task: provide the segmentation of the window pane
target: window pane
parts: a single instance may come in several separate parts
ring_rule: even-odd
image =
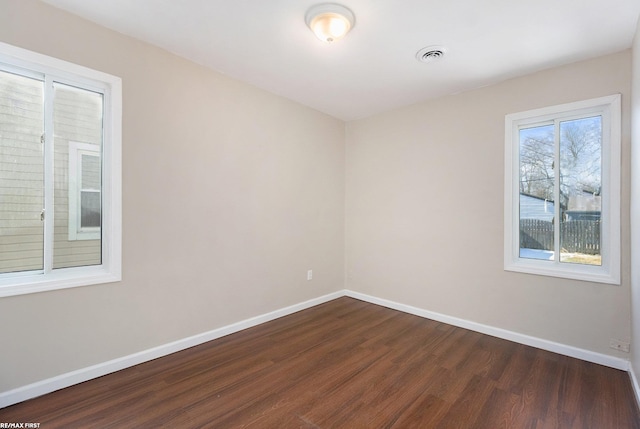
[[[554,139],[554,125],[541,126],[521,129],[519,133],[519,151],[520,155],[519,166],[519,184],[520,190],[519,215],[520,227],[519,234],[520,252],[519,256],[523,258],[553,260],[554,254]]]
[[[57,83],[54,87],[53,115],[54,143],[55,147],[54,160],[54,194],[55,228],[53,248],[53,268],[72,267],[101,264],[100,191],[102,186],[100,173],[103,130],[103,99],[101,94]],[[82,226],[91,226],[91,232],[84,231]],[[88,148],[91,148],[91,153],[87,156]],[[99,192],[82,192],[93,190]],[[85,181],[88,188],[84,189]],[[81,148],[72,152],[77,147]]]
[[[100,159],[99,155],[96,151],[96,155],[81,154],[81,177],[82,189],[101,190],[101,181],[100,174],[101,176]]]
[[[601,189],[602,117],[593,117],[561,122],[560,127],[560,207],[561,213],[560,236],[560,262],[596,265],[601,265],[600,234],[601,208]]]
[[[93,191],[81,191],[81,228],[89,228],[100,227],[101,223],[100,204],[100,193]]]
[[[44,233],[44,223],[41,219],[41,214],[44,207],[44,169],[43,146],[40,139],[44,132],[43,81],[32,79],[0,71],[0,273],[43,269]]]

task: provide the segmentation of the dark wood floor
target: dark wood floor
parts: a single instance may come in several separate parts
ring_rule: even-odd
[[[174,354],[0,410],[0,422],[41,422],[41,428],[142,428],[165,427],[179,428],[202,427],[225,428],[510,428],[576,428],[611,429],[640,428],[640,418],[627,373],[484,335],[348,298],[341,298],[331,302]]]

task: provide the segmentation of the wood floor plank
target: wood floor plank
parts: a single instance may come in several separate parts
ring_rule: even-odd
[[[0,410],[0,422],[39,422],[42,428],[127,428],[131,427],[212,428],[390,428],[538,429],[593,428],[640,429],[640,416],[628,375],[624,372],[477,333],[349,298],[344,297],[198,346]]]

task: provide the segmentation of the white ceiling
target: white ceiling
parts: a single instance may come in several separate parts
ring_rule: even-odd
[[[623,50],[630,47],[640,12],[640,0],[337,0],[353,11],[356,17],[355,27],[345,38],[331,45],[319,41],[305,25],[304,16],[308,8],[323,1],[315,0],[43,0],[48,3],[135,38],[143,40],[218,71],[344,120],[353,120],[439,96],[464,91],[535,71]],[[436,62],[422,63],[415,59],[415,52],[428,45],[444,45],[448,49],[446,56]]]

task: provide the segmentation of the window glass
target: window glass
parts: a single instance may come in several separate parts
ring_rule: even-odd
[[[0,273],[39,270],[43,270],[44,234],[44,226],[41,218],[44,205],[44,169],[42,137],[44,130],[43,81],[6,72],[0,70]]]
[[[602,175],[601,170],[602,136],[602,117],[592,117],[560,122],[559,128],[560,140],[560,186],[559,190],[560,212],[560,261],[568,263],[601,265],[600,236]]]
[[[81,192],[80,228],[82,230],[88,228],[99,228],[101,223],[100,208],[100,192],[83,190]]]
[[[56,83],[54,87],[53,110],[54,152],[54,194],[55,226],[53,246],[53,269],[101,264],[100,207],[101,176],[100,171],[100,156],[103,134],[102,126],[103,104],[102,94],[62,84]],[[88,227],[93,234],[89,237],[81,235]],[[69,233],[69,229],[75,229],[74,234]]]
[[[71,267],[101,264],[101,162],[100,153],[102,142],[102,94],[57,83],[53,84],[53,133],[54,137],[53,156],[53,213],[45,213],[44,191],[45,187],[44,100],[44,81],[2,71],[0,77],[0,149],[2,156],[0,163],[0,273],[44,270],[45,215],[54,216],[53,229],[53,268]],[[84,152],[70,154],[70,141],[83,141]],[[68,228],[75,228],[77,233],[89,231],[91,235],[79,236],[83,241],[69,238]],[[73,170],[69,169],[70,155],[76,158]]]
[[[602,116],[593,116],[532,127],[524,127],[519,130],[519,161],[520,181],[519,216],[520,220],[519,241],[521,258],[547,260],[555,260],[555,226],[559,227],[559,262],[594,265],[601,265],[600,240],[601,201]],[[556,192],[556,158],[559,162],[558,187]],[[557,217],[561,222],[554,222]]]
[[[521,258],[552,260],[554,256],[554,185],[555,181],[554,164],[554,126],[552,124],[520,129],[519,134],[520,156],[519,166],[520,178],[519,182],[520,194],[519,202],[520,240],[520,249],[519,254]]]

